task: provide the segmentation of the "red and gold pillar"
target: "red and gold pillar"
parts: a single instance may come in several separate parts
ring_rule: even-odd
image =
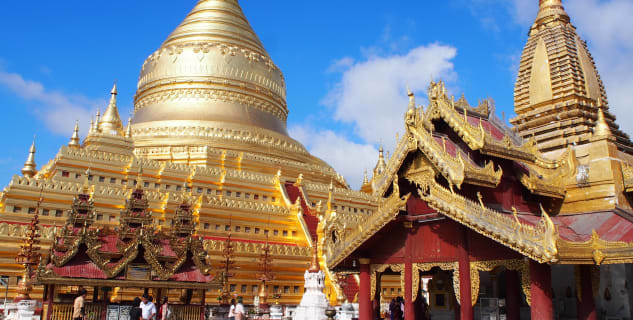
[[[548,320],[553,319],[552,291],[551,278],[551,267],[546,264],[541,264],[530,259],[531,305],[531,319],[537,319]]]
[[[360,275],[359,294],[358,298],[359,306],[359,320],[372,320],[372,309],[370,293],[371,292],[370,267],[370,259],[359,259],[360,267]]]
[[[406,262],[404,266],[404,291],[405,289],[404,296],[405,301],[404,310],[405,320],[413,319],[412,320],[416,318],[415,311],[412,294],[412,284],[413,280],[412,273],[412,262]]]
[[[591,273],[591,266],[583,265],[579,266],[576,272],[579,272],[580,288],[577,289],[580,290],[580,296],[581,300],[577,302],[578,319],[585,320],[596,320],[597,316],[596,317],[595,303],[593,295]]]
[[[521,295],[520,291],[519,276],[517,271],[510,270],[506,270],[506,296],[507,316],[507,320],[520,320],[520,305],[521,303],[520,299]]]
[[[470,259],[468,251],[468,229],[460,225],[461,230],[460,234],[460,238],[458,242],[458,256],[460,288],[460,319],[465,320],[473,320],[473,309],[471,295],[470,263]]]

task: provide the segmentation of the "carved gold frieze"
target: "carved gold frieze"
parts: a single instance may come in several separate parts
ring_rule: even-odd
[[[520,273],[522,290],[526,298],[527,304],[531,305],[530,275],[529,266],[529,262],[525,260],[489,260],[485,261],[475,261],[470,263],[471,290],[472,306],[477,304],[480,286],[480,281],[479,272],[482,271],[490,272],[499,267],[503,267],[508,270],[516,271]]]
[[[331,237],[326,237],[325,244],[326,249],[324,250],[329,269],[333,268],[355,250],[363,243],[396,217],[400,211],[405,205],[411,194],[400,197],[398,193],[394,192],[387,198],[385,198],[380,201],[377,208],[370,214],[364,216],[364,220],[360,223],[352,225],[344,225],[345,232],[335,243]],[[336,215],[342,214],[345,215],[344,213],[336,212]]]
[[[557,229],[546,212],[542,209],[542,217],[540,223],[535,226],[523,223],[516,218],[486,207],[480,203],[476,203],[433,182],[432,182],[425,185],[420,185],[419,195],[428,205],[441,213],[479,233],[519,252],[524,255],[542,263],[558,261],[558,250],[556,244],[558,237]]]
[[[622,242],[618,241],[608,241],[601,239],[597,232],[593,229],[591,238],[587,241],[577,242],[560,239],[557,242],[560,260],[560,263],[567,264],[593,264],[597,265],[606,264],[610,264],[633,263],[632,252],[633,254],[633,243]]]
[[[404,281],[404,264],[370,264],[370,289],[371,287],[370,296],[373,300],[376,294],[378,273],[382,273],[389,269],[394,272],[400,273],[400,282],[401,292],[405,292]]]
[[[448,271],[453,271],[453,277],[452,277],[454,293],[458,303],[461,303],[460,296],[459,262],[429,262],[427,263],[413,263],[412,266],[413,277],[412,278],[413,283],[412,288],[412,295],[414,302],[417,298],[420,283],[419,272],[427,272],[436,267],[440,268],[441,270]]]

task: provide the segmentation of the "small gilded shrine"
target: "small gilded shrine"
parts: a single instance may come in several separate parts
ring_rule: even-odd
[[[93,226],[96,217],[93,200],[88,187],[84,187],[76,196],[68,213],[67,221],[56,236],[47,259],[42,262],[37,272],[37,281],[52,288],[56,285],[75,285],[101,287],[208,289],[219,287],[217,278],[211,274],[211,266],[207,264],[207,254],[203,247],[202,238],[195,234],[195,224],[192,205],[184,196],[174,215],[174,226],[169,233],[156,229],[152,223],[152,215],[148,208],[148,201],[142,187],[142,178],[135,181],[137,186],[132,190],[121,213],[121,222],[119,227],[113,228]]]

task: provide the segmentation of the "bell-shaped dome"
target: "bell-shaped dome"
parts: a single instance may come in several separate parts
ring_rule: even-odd
[[[285,83],[281,70],[274,64],[247,20],[236,0],[200,0],[188,16],[172,33],[157,51],[147,58],[142,68],[135,98],[134,131],[144,131],[168,127],[186,131],[192,128],[222,129],[228,126],[232,130],[247,131],[254,134],[261,129],[287,137],[286,120],[288,114]]]

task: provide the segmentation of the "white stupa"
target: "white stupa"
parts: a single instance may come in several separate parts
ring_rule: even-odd
[[[299,305],[296,310],[293,320],[326,320],[325,311],[329,307],[328,300],[323,290],[325,286],[325,274],[320,270],[318,258],[317,248],[315,243],[312,262],[309,268],[304,274],[305,284],[304,286],[306,290]]]

